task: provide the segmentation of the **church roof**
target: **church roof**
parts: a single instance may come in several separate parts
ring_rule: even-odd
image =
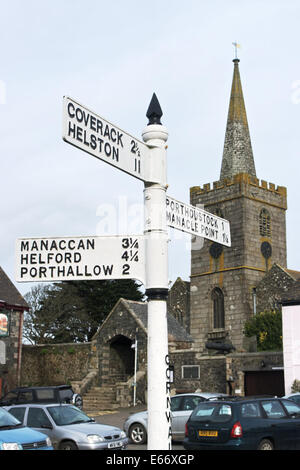
[[[283,306],[288,305],[299,305],[300,303],[300,279],[298,279],[288,290],[288,291],[284,293],[281,299],[281,302]]]
[[[230,99],[226,130],[221,170],[220,179],[232,178],[235,174],[246,173],[252,176],[256,177],[256,173],[249,130],[241,82],[239,70],[239,59],[234,59],[234,68]]]
[[[173,341],[192,342],[193,340],[192,338],[186,331],[179,323],[172,314],[168,313],[167,312],[168,331],[169,341]],[[147,330],[147,303],[122,299],[129,311],[131,311],[134,315],[143,325],[145,330]]]
[[[300,272],[298,271],[285,268],[283,268],[293,279],[298,280],[300,279]]]
[[[16,309],[20,309],[24,310],[29,308],[27,303],[9,278],[0,266],[0,303],[4,303],[8,306]]]

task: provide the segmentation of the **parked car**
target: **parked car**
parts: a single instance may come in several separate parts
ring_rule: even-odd
[[[54,448],[60,450],[107,450],[111,449],[118,450],[122,450],[126,448],[128,444],[128,439],[125,432],[118,428],[113,426],[98,424],[81,410],[73,405],[65,404],[25,404],[23,405],[16,405],[6,408],[10,413],[29,427],[47,434],[51,439]]]
[[[199,403],[206,400],[215,399],[222,396],[228,396],[220,393],[213,393],[202,392],[198,393],[177,394],[171,397],[172,433],[172,438],[175,442],[177,440],[179,441],[184,439],[185,431],[185,425],[187,420],[194,409]],[[148,411],[143,411],[141,412],[135,413],[129,416],[123,425],[123,429],[134,444],[142,444],[146,442],[147,438],[147,431]]]
[[[23,426],[23,424],[3,408],[0,408],[0,450],[53,450],[52,444],[50,438],[44,434]]]
[[[15,404],[32,403],[72,403],[82,410],[83,402],[81,395],[75,393],[70,385],[60,385],[58,386],[34,387],[19,387],[12,390],[0,399],[0,406],[7,406]]]
[[[184,448],[190,450],[236,450],[243,449],[247,450],[300,449],[300,406],[291,400],[275,398],[244,398],[240,397],[200,403],[191,415],[186,424],[186,436],[183,443]]]
[[[300,392],[296,393],[293,393],[286,395],[283,397],[281,398],[289,399],[295,402],[300,405]]]

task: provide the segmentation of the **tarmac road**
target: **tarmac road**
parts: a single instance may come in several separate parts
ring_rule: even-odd
[[[121,408],[115,411],[106,411],[93,414],[88,413],[89,416],[95,418],[96,422],[104,424],[116,426],[123,430],[123,424],[129,415],[137,412],[146,410],[146,405],[137,405],[134,407]],[[130,450],[147,450],[147,444],[138,445],[129,443],[128,448]],[[182,443],[178,442],[172,444],[172,450],[184,450]]]

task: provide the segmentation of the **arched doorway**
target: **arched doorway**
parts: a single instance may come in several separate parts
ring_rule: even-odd
[[[122,335],[118,335],[113,338],[110,342],[109,362],[109,366],[110,376],[113,381],[127,381],[130,377],[134,375],[134,349],[130,346],[132,346],[132,340]]]

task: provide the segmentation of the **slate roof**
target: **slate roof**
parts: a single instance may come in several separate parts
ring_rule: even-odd
[[[282,306],[287,305],[300,305],[300,280],[298,279],[283,295],[281,299]]]
[[[0,266],[0,300],[6,304],[11,307],[19,308],[27,310],[29,307],[27,303],[20,293],[6,274]]]
[[[169,340],[172,341],[189,342],[193,342],[193,339],[179,323],[172,314],[167,313],[168,330]],[[136,316],[143,325],[147,332],[147,303],[122,299],[122,300],[130,311]]]
[[[300,279],[300,272],[295,270],[293,270],[286,268],[281,268],[285,271],[292,277],[296,280]]]

